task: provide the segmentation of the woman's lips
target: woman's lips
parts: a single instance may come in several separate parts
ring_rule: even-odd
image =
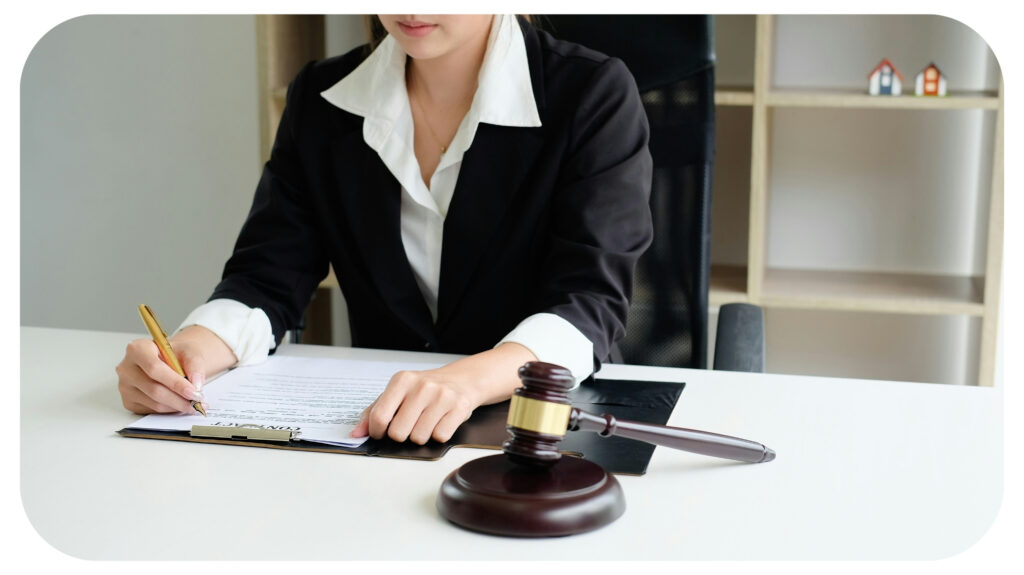
[[[406,35],[412,37],[422,37],[427,35],[433,31],[436,27],[436,24],[431,24],[420,22],[398,22],[398,25],[401,31]]]

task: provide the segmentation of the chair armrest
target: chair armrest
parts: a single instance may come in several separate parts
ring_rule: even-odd
[[[715,370],[757,372],[763,372],[765,363],[765,345],[764,314],[762,308],[754,305],[742,303],[722,304],[719,314],[713,366]]]

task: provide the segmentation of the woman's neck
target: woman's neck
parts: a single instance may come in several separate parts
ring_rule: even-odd
[[[406,72],[407,90],[414,91],[419,99],[431,107],[459,106],[471,99],[476,90],[478,76],[485,55],[489,34],[489,28],[488,32],[456,49],[439,57],[423,60],[408,59]]]

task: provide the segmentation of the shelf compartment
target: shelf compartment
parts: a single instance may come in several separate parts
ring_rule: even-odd
[[[768,92],[766,99],[767,105],[775,107],[818,108],[857,108],[890,109],[943,110],[958,110],[977,109],[996,110],[999,106],[999,98],[995,92],[952,92],[946,97],[929,97],[912,95],[890,96],[872,96],[862,91],[854,90],[776,90]]]
[[[965,276],[948,276],[898,273],[776,269],[767,269],[761,303],[766,307],[798,309],[900,313],[927,315],[954,315],[983,316],[984,310],[980,278]]]
[[[767,309],[765,321],[766,335],[766,371],[772,373],[960,385],[977,385],[979,353],[978,337],[982,320],[978,317],[958,315],[919,315],[849,312],[824,310]]]
[[[750,301],[747,292],[747,270],[746,266],[722,265],[711,265],[709,288],[709,307],[713,308],[729,303],[746,303]]]

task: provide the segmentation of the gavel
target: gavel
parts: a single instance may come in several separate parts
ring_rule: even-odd
[[[550,466],[562,458],[558,448],[567,431],[585,431],[596,432],[605,437],[617,436],[704,455],[752,463],[768,462],[775,458],[775,452],[761,443],[739,438],[703,431],[623,420],[619,420],[610,414],[596,415],[571,406],[568,395],[575,382],[569,370],[557,365],[541,362],[530,362],[520,367],[518,373],[523,385],[512,394],[506,428],[511,437],[503,445],[503,451],[512,461],[529,466]]]
[[[442,483],[436,504],[443,517],[464,528],[496,535],[523,537],[563,536],[592,530],[613,522],[625,512],[625,497],[620,483],[598,464],[582,458],[562,456],[558,447],[568,430],[596,431],[602,435],[626,437],[696,453],[755,463],[771,461],[776,453],[760,443],[708,432],[620,420],[611,415],[594,415],[570,406],[568,395],[575,382],[570,372],[562,367],[544,362],[529,362],[517,371],[523,384],[512,396],[506,428],[510,437],[503,445],[503,453],[472,460],[450,473]]]

